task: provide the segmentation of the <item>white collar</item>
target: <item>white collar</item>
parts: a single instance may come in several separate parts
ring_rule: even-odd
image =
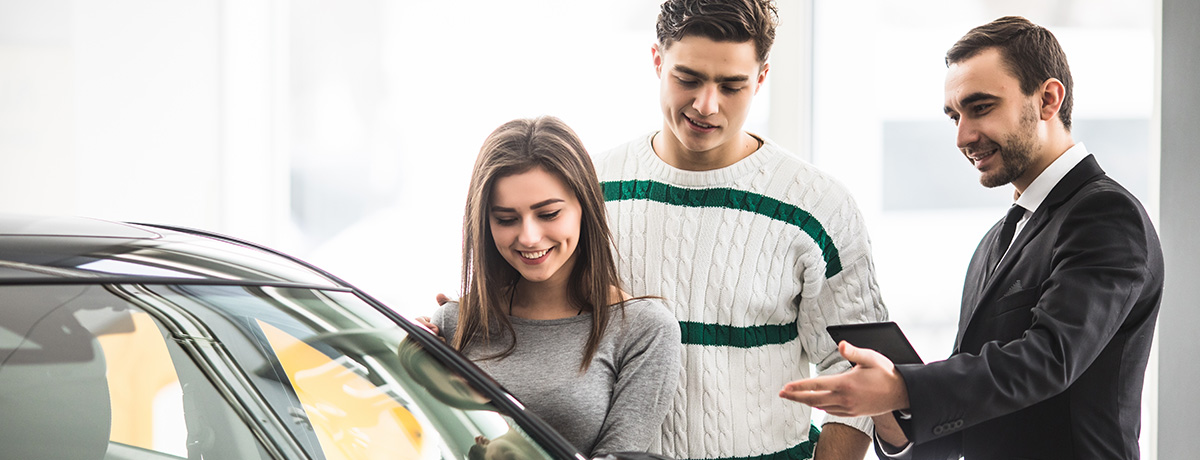
[[[1071,170],[1087,157],[1088,153],[1083,143],[1079,142],[1075,144],[1060,156],[1038,175],[1020,196],[1015,200],[1015,204],[1019,205],[1027,211],[1027,215],[1031,214],[1037,210],[1052,190],[1062,179]]]

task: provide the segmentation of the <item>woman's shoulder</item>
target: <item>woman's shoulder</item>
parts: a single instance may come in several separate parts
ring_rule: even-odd
[[[667,307],[663,299],[656,297],[627,297],[624,301],[624,307],[631,310],[658,309],[658,310],[667,311]]]
[[[631,322],[652,329],[665,328],[672,328],[678,330],[678,321],[662,299],[651,297],[639,297],[626,300],[623,305],[624,313]]]
[[[458,317],[459,303],[456,301],[449,301],[438,307],[431,316],[431,322],[439,327],[444,329],[448,326],[453,326],[457,321]]]
[[[678,321],[672,312],[660,298],[636,298],[625,301],[621,312],[616,312],[611,324],[617,324],[618,346],[626,354],[630,353],[639,354],[651,349],[650,355],[668,357],[654,359],[678,359],[678,350],[681,346],[681,329]]]

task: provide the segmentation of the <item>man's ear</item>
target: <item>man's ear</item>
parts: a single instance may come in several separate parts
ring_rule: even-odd
[[[658,44],[656,44],[651,46],[651,49],[655,71],[657,77],[661,78],[661,73],[663,62],[663,57]]]
[[[1055,78],[1051,78],[1044,81],[1037,91],[1040,98],[1040,118],[1044,121],[1048,121],[1057,115],[1065,97],[1065,88],[1061,81]]]
[[[756,94],[764,83],[770,68],[769,63],[763,63],[757,77],[754,89],[754,94]]]

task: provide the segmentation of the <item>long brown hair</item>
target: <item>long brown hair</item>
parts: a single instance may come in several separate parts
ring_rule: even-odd
[[[516,342],[513,327],[504,309],[521,275],[498,252],[491,235],[489,216],[494,185],[498,179],[539,168],[559,178],[575,195],[581,206],[580,240],[576,249],[577,259],[568,282],[568,297],[572,307],[592,313],[592,325],[580,366],[580,371],[586,371],[599,346],[599,342],[611,319],[610,303],[613,287],[619,288],[611,237],[607,222],[602,191],[590,157],[575,132],[557,117],[545,116],[531,119],[518,119],[505,123],[490,134],[484,142],[473,169],[464,213],[462,291],[456,332],[451,345],[463,351],[476,340],[490,340],[498,326],[513,338],[506,349],[485,359],[502,358],[511,354]]]

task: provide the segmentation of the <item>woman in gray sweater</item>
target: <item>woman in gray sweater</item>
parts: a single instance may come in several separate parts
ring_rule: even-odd
[[[580,450],[593,456],[625,451],[658,451],[661,426],[677,389],[680,367],[680,328],[672,313],[656,298],[630,298],[619,286],[601,188],[588,154],[574,132],[556,117],[512,120],[496,129],[485,141],[474,167],[464,217],[462,299],[442,305],[431,319],[438,332],[515,395],[535,414],[556,428]]]

